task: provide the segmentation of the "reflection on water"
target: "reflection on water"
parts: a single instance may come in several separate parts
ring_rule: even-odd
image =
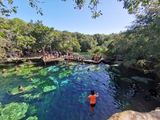
[[[97,65],[78,64],[72,63],[74,64],[60,64],[51,66],[43,67],[39,67],[32,65],[28,64],[24,64],[17,66],[12,66],[7,68],[1,72],[0,77],[0,101],[2,105],[0,107],[0,111],[5,111],[6,109],[10,109],[11,113],[7,113],[7,115],[3,112],[4,115],[9,116],[12,114],[13,102],[14,104],[14,108],[17,108],[17,112],[21,113],[20,116],[14,116],[18,119],[26,119],[30,117],[34,118],[34,120],[38,119],[41,120],[101,120],[105,120],[109,117],[114,113],[122,110],[129,109],[136,109],[140,111],[145,111],[152,108],[153,105],[143,100],[139,97],[137,95],[133,96],[134,92],[130,89],[123,89],[119,86],[113,80],[113,73],[109,74],[108,70],[108,66],[103,64]],[[100,94],[96,105],[94,114],[91,114],[89,110],[89,102],[87,99],[88,93],[93,89]],[[19,84],[24,87],[24,91],[19,91],[18,88]],[[24,106],[20,105],[23,103]],[[23,114],[21,112],[23,109]],[[4,118],[0,118],[3,120]]]

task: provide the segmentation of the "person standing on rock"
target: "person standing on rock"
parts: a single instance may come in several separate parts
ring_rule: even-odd
[[[91,93],[88,97],[90,101],[90,111],[93,112],[94,110],[95,105],[96,106],[97,97],[99,96],[97,92],[96,95],[94,90],[91,90]]]

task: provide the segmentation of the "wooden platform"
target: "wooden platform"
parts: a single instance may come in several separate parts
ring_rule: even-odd
[[[70,59],[64,59],[68,61],[81,62],[89,64],[97,64],[101,63],[101,60],[97,61],[91,60],[85,60],[81,61],[83,60]]]
[[[58,58],[52,58],[46,59],[42,59],[45,64],[50,63],[56,62],[60,62],[64,61],[64,58],[60,57]]]
[[[85,63],[94,64],[99,64],[101,61],[87,60],[82,61]]]
[[[29,60],[29,61],[41,63],[44,63],[45,65],[49,63],[54,63],[61,62],[67,60],[65,61],[72,62],[72,61],[75,62],[81,62],[89,64],[98,64],[102,62],[102,60],[97,61],[91,60],[83,60],[71,59],[67,59],[63,57],[57,57],[59,58],[52,57],[44,59],[44,58],[40,56],[41,57],[32,57],[18,58],[9,58],[3,63],[22,63]]]
[[[12,58],[5,59],[7,60],[3,62],[5,63],[15,63],[24,62],[28,60],[35,62],[37,62],[41,61],[41,56],[39,57],[28,57],[16,58],[17,57],[13,58]]]

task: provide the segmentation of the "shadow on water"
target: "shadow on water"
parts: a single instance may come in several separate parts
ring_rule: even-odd
[[[0,101],[2,104],[6,104],[14,102],[24,102],[29,104],[30,106],[26,116],[36,115],[39,120],[101,120],[105,120],[110,117],[113,113],[128,109],[131,109],[141,111],[147,111],[155,107],[155,103],[146,101],[141,96],[142,93],[136,93],[136,95],[132,95],[135,91],[131,89],[134,87],[127,87],[130,85],[127,83],[122,81],[122,82],[117,81],[120,77],[120,75],[117,79],[115,75],[108,70],[108,66],[103,64],[95,65],[80,64],[72,63],[67,64],[59,64],[50,66],[40,67],[42,66],[24,65],[18,66],[18,74],[14,69],[12,70],[8,68],[7,69],[9,73],[4,78],[3,74],[0,74],[0,88],[1,86],[0,95]],[[89,112],[89,102],[87,97],[92,89],[99,93],[99,98],[98,98],[94,113]],[[27,86],[31,86],[29,90],[21,93],[11,94],[13,89],[17,88],[18,85],[22,85],[27,88]],[[30,111],[34,111],[33,113],[29,112]]]

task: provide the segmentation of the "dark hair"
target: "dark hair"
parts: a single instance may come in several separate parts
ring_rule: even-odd
[[[94,90],[91,90],[91,95],[94,95],[95,94]]]

